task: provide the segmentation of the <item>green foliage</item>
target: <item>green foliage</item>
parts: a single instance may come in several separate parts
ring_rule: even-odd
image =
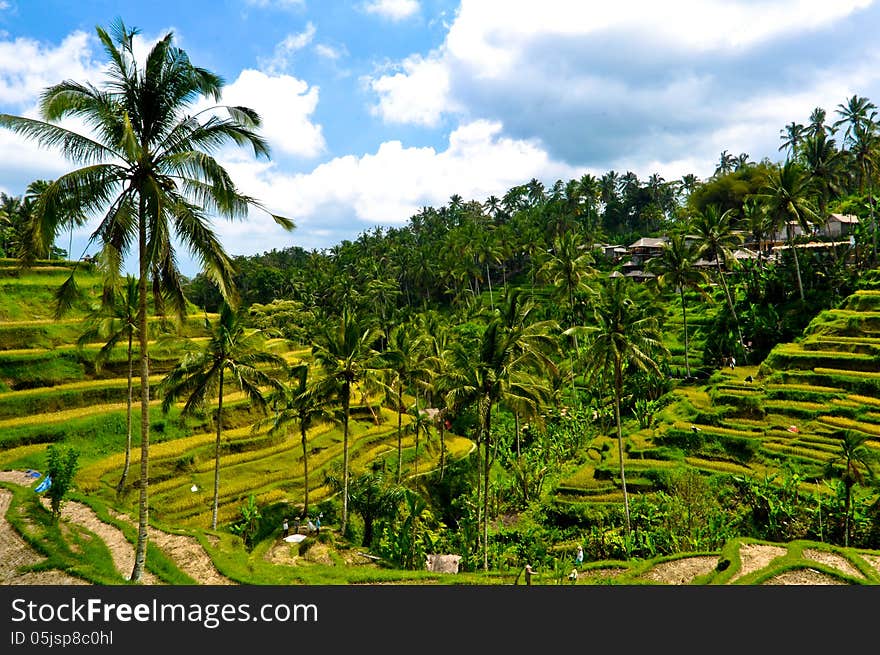
[[[250,494],[246,502],[240,506],[240,519],[230,526],[230,530],[235,534],[240,536],[249,550],[253,548],[255,544],[255,539],[259,530],[262,517],[261,509],[257,503],[254,495]]]
[[[46,494],[50,499],[53,518],[56,522],[60,515],[61,507],[71,488],[78,464],[79,452],[72,448],[62,448],[53,444],[46,449],[47,464],[46,475],[52,481]]]

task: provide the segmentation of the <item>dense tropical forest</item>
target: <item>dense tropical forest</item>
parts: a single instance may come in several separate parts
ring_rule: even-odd
[[[113,65],[104,89],[65,81],[44,91],[41,121],[2,114],[0,124],[83,164],[55,180],[37,180],[21,195],[0,197],[0,255],[4,258],[0,315],[0,468],[54,471],[53,518],[68,498],[91,503],[100,516],[137,516],[124,530],[136,549],[130,580],[173,568],[151,542],[152,527],[197,535],[218,568],[237,581],[274,581],[279,574],[245,561],[254,553],[276,552],[283,519],[298,531],[320,517],[322,527],[288,548],[302,554],[313,542],[353,551],[382,571],[423,571],[428,554],[456,553],[463,573],[565,569],[580,544],[586,564],[719,552],[734,538],[880,550],[880,496],[873,474],[880,447],[880,329],[876,189],[880,173],[880,123],[874,103],[858,94],[781,127],[778,161],[722,152],[713,174],[670,180],[615,171],[545,184],[534,178],[488,199],[451,196],[443,207],[424,207],[399,226],[369,230],[323,251],[290,247],[253,256],[230,256],[211,228],[211,219],[267,210],[240,191],[212,153],[228,142],[268,157],[255,112],[239,106],[200,121],[185,112],[197,97],[219,97],[220,78],[194,66],[169,37],[159,42],[139,69],[132,47],[133,32],[120,23],[98,32]],[[99,215],[88,256],[80,259],[62,247],[69,230],[86,224]],[[176,268],[175,240],[196,254],[205,270],[189,280]],[[66,116],[84,116],[97,137],[78,137],[55,124]],[[37,523],[41,505],[16,491],[16,503]],[[137,273],[125,276],[122,261],[132,253]],[[291,218],[274,216],[282,228],[293,229]],[[111,581],[111,573],[90,573],[92,580]]]

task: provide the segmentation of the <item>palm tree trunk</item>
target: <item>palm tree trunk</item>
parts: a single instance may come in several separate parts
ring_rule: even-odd
[[[625,475],[624,454],[622,440],[622,431],[620,409],[623,383],[622,378],[621,364],[619,359],[615,359],[615,419],[618,445],[620,468],[621,483],[624,497],[624,501],[626,524],[626,533],[628,542],[631,534],[631,526],[629,506]],[[629,543],[627,544],[627,551],[629,551]]]
[[[402,387],[398,385],[397,404],[398,421],[397,428],[397,444],[398,448],[397,467],[397,483],[400,484],[402,477]]]
[[[520,459],[521,457],[521,435],[519,413],[514,411],[515,424],[516,446],[517,458]]]
[[[126,446],[123,472],[116,488],[117,496],[121,495],[127,482],[130,465],[132,434],[132,414],[133,392],[133,351],[132,347],[133,337],[133,332],[129,329],[128,340],[127,360],[128,368],[127,395],[126,430]]]
[[[488,500],[489,482],[490,452],[490,433],[491,411],[491,402],[487,402],[486,414],[484,422],[485,423],[484,446],[485,450],[484,461],[484,475],[483,484],[484,488],[483,499],[483,567],[484,571],[488,571]]]
[[[716,268],[727,300],[728,306],[731,312],[737,332],[738,342],[738,348],[742,354],[744,364],[748,364],[747,354],[745,348],[741,331],[737,315],[735,311],[733,301],[725,278],[720,266],[720,261],[716,252]]]
[[[682,307],[683,321],[684,337],[685,355],[686,373],[688,378],[692,377],[689,365],[689,358],[688,354],[689,348],[689,343],[687,326],[686,309],[684,287],[680,285],[679,289]]]
[[[844,542],[845,547],[849,547],[850,518],[851,496],[851,485],[847,483],[846,485],[845,506],[845,519]]]
[[[793,237],[790,226],[787,226],[788,244],[792,252],[794,257],[799,294],[802,302],[805,300],[801,275],[799,264],[799,260],[797,255],[797,251],[793,243]]]
[[[133,569],[130,578],[132,582],[139,582],[142,576],[146,557],[148,517],[149,433],[150,424],[149,407],[150,398],[149,389],[149,370],[147,316],[147,290],[148,264],[146,213],[144,200],[141,196],[139,203],[139,289],[138,310],[139,342],[141,366],[141,449],[139,503],[138,535]]]
[[[445,420],[441,412],[440,419],[440,425],[439,429],[440,441],[440,480],[442,481],[444,476],[445,460]]]
[[[346,530],[348,517],[349,475],[349,420],[350,398],[350,386],[346,381],[343,391],[343,493],[343,505],[341,527],[341,532],[344,537]]]
[[[215,456],[214,485],[211,530],[217,530],[217,525],[219,498],[220,466],[220,458],[222,427],[222,412],[223,396],[224,370],[221,366],[219,377],[218,402],[217,424],[215,446]]]
[[[309,495],[309,477],[307,443],[307,430],[303,421],[300,422],[301,439],[303,454],[304,480],[304,509],[303,516],[308,517]]]
[[[494,304],[491,280],[488,260],[486,263],[486,268],[488,288],[490,296],[490,302],[491,308],[494,312]]]

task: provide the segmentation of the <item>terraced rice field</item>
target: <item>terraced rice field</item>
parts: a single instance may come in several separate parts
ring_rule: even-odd
[[[714,473],[768,476],[792,466],[808,479],[822,478],[825,466],[839,454],[843,432],[849,430],[867,437],[866,446],[880,454],[880,290],[859,290],[843,302],[840,308],[823,312],[814,319],[796,342],[777,345],[764,361],[751,366],[717,370],[707,384],[682,386],[673,391],[673,401],[658,417],[644,447],[631,438],[626,440],[630,454],[625,457],[628,491],[649,494],[657,485],[644,484],[670,468],[690,467],[708,475]],[[588,462],[564,479],[558,489],[558,499],[575,502],[613,502],[620,491],[619,466],[616,446],[606,450],[602,462]],[[641,453],[657,452],[656,458],[639,459]],[[674,321],[675,312],[670,308],[667,321]],[[631,489],[630,477],[638,481]]]
[[[78,283],[87,297],[62,319],[52,317],[52,294],[69,273],[69,268],[55,262],[24,272],[8,262],[0,262],[0,469],[44,468],[46,446],[54,441],[74,446],[82,453],[74,491],[97,496],[130,516],[136,516],[137,481],[140,459],[139,406],[139,377],[134,380],[131,465],[128,485],[119,499],[114,491],[123,468],[128,384],[125,347],[119,346],[100,371],[93,362],[101,343],[76,347],[90,303],[98,299],[98,275],[85,271]],[[175,332],[162,332],[172,325],[154,316],[151,321],[151,377],[150,518],[155,524],[173,528],[206,529],[211,523],[217,407],[208,407],[204,415],[182,420],[177,407],[164,416],[156,387],[182,352],[169,334],[205,341],[205,313],[197,311]],[[263,505],[282,503],[293,507],[302,503],[304,494],[304,465],[299,429],[295,424],[278,435],[253,427],[261,417],[249,406],[244,395],[228,385],[224,393],[223,427],[221,436],[219,522],[223,525],[238,518],[241,505],[251,493]],[[397,416],[374,401],[372,406],[353,406],[348,446],[352,476],[376,465],[395,471],[397,454]],[[342,460],[343,436],[341,426],[324,422],[310,429],[308,440],[310,502],[315,503],[335,493],[325,482],[326,474],[336,474]],[[439,439],[433,430],[429,439],[420,438],[417,466],[419,474],[437,467],[440,455]],[[275,338],[267,346],[291,363],[309,358],[309,350]],[[462,457],[474,447],[470,441],[448,433],[445,438],[446,458]],[[408,432],[402,437],[405,476],[417,472],[414,437]],[[410,417],[403,416],[404,430]]]

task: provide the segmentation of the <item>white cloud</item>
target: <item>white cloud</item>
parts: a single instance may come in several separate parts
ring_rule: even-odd
[[[307,46],[311,43],[317,30],[312,22],[308,22],[304,31],[300,33],[290,34],[275,46],[271,59],[260,59],[260,67],[264,70],[270,73],[278,73],[286,71],[290,66],[293,55]]]
[[[429,147],[407,147],[398,141],[385,142],[373,153],[360,156],[349,155],[335,158],[306,173],[290,175],[273,163],[257,162],[228,162],[227,167],[243,191],[259,199],[272,210],[295,219],[299,228],[289,236],[277,237],[278,229],[268,217],[255,212],[247,224],[221,224],[217,226],[226,243],[236,243],[236,252],[256,253],[279,246],[279,241],[311,248],[329,247],[345,238],[351,239],[375,225],[403,224],[423,206],[442,206],[454,194],[482,201],[491,194],[500,195],[512,187],[534,177],[541,179],[568,179],[579,174],[578,170],[553,160],[535,143],[503,137],[501,124],[477,120],[452,131],[446,150],[438,151]]]
[[[387,123],[409,123],[432,127],[438,124],[443,114],[455,111],[457,105],[450,99],[450,68],[438,53],[433,53],[426,57],[415,55],[400,63],[398,72],[383,75],[377,78],[366,77],[365,82],[379,97],[378,103],[371,108],[372,113],[382,117]]]
[[[344,55],[344,49],[335,47],[325,44],[315,44],[314,49],[315,53],[322,58],[331,60],[332,61],[337,61]]]
[[[0,11],[2,11],[10,8],[10,3],[5,0],[0,0]]]
[[[364,10],[368,13],[376,14],[394,21],[399,21],[410,17],[418,13],[420,9],[420,3],[416,0],[371,0],[364,4]]]
[[[697,3],[681,0],[616,3],[573,3],[568,0],[463,0],[442,45],[429,53],[412,55],[364,80],[377,99],[371,110],[388,123],[438,126],[446,120],[499,120],[510,137],[539,139],[554,158],[593,166],[624,162],[642,168],[664,161],[708,161],[701,149],[744,149],[757,157],[768,144],[761,132],[776,138],[780,127],[822,103],[829,111],[847,96],[829,97],[827,79],[837,79],[836,87],[871,97],[880,82],[876,64],[880,63],[867,25],[875,23],[879,10],[870,7],[873,0],[770,0],[765,2],[713,0]],[[748,119],[731,107],[761,107],[762,118]],[[794,97],[816,99],[792,115]],[[864,37],[841,36],[834,30],[841,24],[849,34]],[[727,134],[734,143],[720,142]]]
[[[247,106],[258,112],[263,122],[260,132],[269,142],[273,152],[302,157],[314,157],[324,151],[325,143],[321,126],[311,122],[311,116],[314,112],[319,98],[319,88],[289,75],[271,75],[257,70],[244,70],[234,82],[223,88],[222,104]]]
[[[33,104],[44,89],[65,79],[98,81],[103,67],[91,60],[92,37],[85,32],[77,31],[68,36],[57,46],[22,37],[0,42],[0,106],[22,108]]]

